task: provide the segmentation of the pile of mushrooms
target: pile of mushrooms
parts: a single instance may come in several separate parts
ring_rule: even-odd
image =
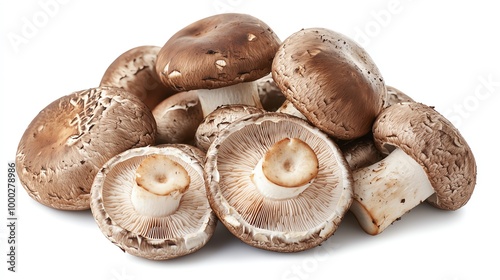
[[[282,252],[294,252],[313,248],[332,236],[348,211],[352,211],[363,230],[372,235],[378,234],[424,200],[439,209],[456,210],[465,205],[472,195],[476,182],[476,163],[470,147],[454,125],[430,106],[417,102],[396,88],[386,85],[380,71],[366,51],[357,43],[343,34],[324,28],[302,29],[281,41],[267,24],[250,15],[229,13],[207,17],[184,27],[168,39],[164,46],[138,46],[118,56],[105,71],[99,85],[63,96],[45,107],[30,123],[19,143],[16,159],[20,181],[30,196],[44,205],[61,210],[90,210],[99,228],[112,243],[132,255],[155,260],[171,259],[196,252],[210,240],[218,221],[243,242],[257,248]]]

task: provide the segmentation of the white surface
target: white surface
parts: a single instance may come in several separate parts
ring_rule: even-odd
[[[417,100],[435,107],[457,125],[475,153],[478,167],[478,178],[475,193],[466,207],[454,212],[443,212],[425,204],[419,206],[378,236],[368,236],[360,229],[351,215],[347,216],[334,236],[315,249],[295,254],[274,253],[249,247],[234,237],[220,224],[212,240],[197,253],[171,261],[157,262],[145,260],[123,253],[106,239],[94,222],[90,212],[66,212],[50,209],[32,200],[22,188],[18,186],[17,273],[7,272],[7,198],[6,183],[0,194],[2,225],[0,229],[0,279],[86,279],[127,280],[149,278],[170,278],[199,279],[203,277],[237,279],[426,279],[452,280],[500,278],[498,265],[500,246],[496,224],[500,191],[496,180],[499,154],[492,126],[498,126],[500,94],[500,54],[498,5],[491,1],[423,1],[393,0],[361,1],[243,1],[239,0],[179,1],[85,1],[61,0],[49,10],[40,5],[51,0],[8,0],[0,3],[1,37],[1,94],[2,144],[0,161],[2,182],[6,182],[7,163],[14,159],[18,142],[25,128],[40,110],[56,98],[74,91],[97,86],[105,69],[119,54],[135,46],[150,44],[161,46],[177,30],[194,21],[219,12],[242,12],[252,14],[269,24],[282,40],[299,29],[309,27],[326,27],[348,35],[364,45],[383,74],[387,84],[397,87]],[[10,41],[14,36],[19,40],[17,45]]]

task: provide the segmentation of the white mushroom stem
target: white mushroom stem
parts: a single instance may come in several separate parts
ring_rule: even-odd
[[[395,149],[392,153],[382,160],[367,167],[358,169],[353,172],[354,186],[354,198],[351,210],[361,226],[367,233],[375,235],[380,233],[391,224],[413,208],[431,196],[435,192],[423,168],[412,158],[400,149]]]
[[[273,145],[259,161],[255,167],[251,176],[255,186],[265,197],[272,199],[287,199],[295,197],[302,193],[312,182],[317,175],[319,162],[316,155],[310,146],[301,140],[296,138],[286,138]]]
[[[142,215],[156,217],[166,216],[175,212],[178,208],[182,196],[188,188],[190,183],[190,178],[186,170],[178,163],[170,159],[164,155],[152,155],[143,160],[136,171],[136,183],[132,189],[131,198],[132,203],[136,211]]]
[[[260,108],[262,108],[258,92],[257,82],[245,82],[229,86],[213,89],[199,89],[197,90],[204,117],[222,105],[238,104],[254,106]]]

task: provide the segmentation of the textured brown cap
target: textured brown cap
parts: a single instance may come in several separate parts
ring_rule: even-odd
[[[323,28],[312,28],[302,30],[293,34],[286,39],[280,47],[273,62],[272,73],[274,79],[285,95],[302,114],[312,123],[325,132],[338,139],[353,139],[366,134],[370,131],[374,120],[382,108],[386,97],[386,90],[382,76],[375,64],[365,50],[354,41],[339,33]]]
[[[396,147],[398,147],[420,164],[424,169],[436,193],[427,200],[436,207],[448,210],[455,210],[465,205],[471,196],[475,187],[477,170],[475,159],[471,150],[466,141],[452,123],[432,108],[422,103],[397,103],[385,109],[379,116],[374,124],[373,135],[376,146],[384,153],[389,153]]]
[[[271,71],[272,61],[281,41],[267,24],[252,16],[244,14],[228,13],[208,17],[195,22],[180,30],[169,39],[159,52],[156,66],[156,70],[162,82],[166,85],[178,91],[183,91],[202,88],[207,89],[217,88],[254,80],[263,77]]]
[[[166,98],[174,93],[174,91],[164,86],[160,81],[155,70],[155,66],[157,55],[160,49],[158,46],[140,46],[131,49],[118,56],[109,66],[106,70],[100,82],[100,86],[106,86],[122,88],[139,97],[151,110],[159,103]]]
[[[117,154],[130,148],[154,144],[156,129],[156,123],[150,111],[136,96],[117,88],[102,87],[79,91],[57,99],[42,110],[32,121],[26,129],[19,143],[17,152],[16,161],[20,181],[30,196],[42,204],[58,209],[69,210],[82,210],[90,208],[90,190],[94,177],[103,164],[109,159]]]

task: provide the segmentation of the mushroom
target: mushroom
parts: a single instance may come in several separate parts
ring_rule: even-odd
[[[261,114],[255,114],[239,119],[220,132],[209,148],[205,165],[207,193],[211,205],[218,217],[229,230],[242,241],[252,246],[263,249],[282,252],[294,252],[308,249],[318,245],[334,233],[352,201],[351,175],[344,159],[337,145],[325,134],[301,119],[281,113],[269,112]]]
[[[403,92],[396,88],[392,86],[386,86],[387,90],[387,96],[386,103],[383,107],[387,107],[397,103],[408,102],[415,102],[413,99]]]
[[[204,153],[194,147],[181,144],[172,144],[131,149],[112,158],[103,166],[96,176],[91,193],[92,197],[91,206],[92,213],[101,231],[115,245],[132,255],[153,260],[166,260],[190,254],[202,248],[209,240],[213,234],[217,220],[208,202],[205,189],[203,163]]]
[[[258,92],[259,93],[260,101],[264,110],[272,112],[277,110],[283,103],[286,99],[281,90],[276,84],[273,79],[271,74],[269,74],[257,80],[256,80]]]
[[[342,34],[323,28],[309,28],[294,33],[285,40],[278,50],[272,64],[272,73],[274,80],[288,100],[315,126],[335,138],[346,140],[358,138],[368,133],[376,117],[382,109],[386,98],[386,88],[381,73],[365,50],[353,40]]]
[[[155,63],[160,47],[147,45],[133,48],[125,52],[116,58],[107,68],[100,82],[100,86],[106,86],[122,88],[139,97],[146,105],[151,110],[159,103],[166,98],[175,92],[167,88],[160,82],[155,70]]]
[[[465,205],[471,196],[476,182],[476,163],[472,152],[466,141],[455,127],[445,118],[437,112],[433,108],[420,103],[398,103],[384,109],[375,122],[373,129],[373,135],[376,147],[387,156],[382,160],[364,168],[358,169],[353,172],[354,184],[354,201],[351,208],[362,228],[368,233],[373,235],[378,234],[403,215],[422,202],[427,201],[438,208],[448,210],[455,210]]]
[[[211,16],[195,22],[180,30],[169,39],[159,52],[156,66],[156,70],[162,82],[167,86],[178,91],[185,91],[197,89],[204,116],[223,104],[243,104],[261,107],[256,83],[254,81],[270,73],[272,60],[281,42],[268,25],[256,18],[245,14],[228,13]]]
[[[55,100],[47,106],[34,118],[25,131],[19,143],[16,158],[16,163],[20,181],[30,196],[37,201],[49,207],[65,210],[79,210],[90,209],[90,189],[95,175],[106,161],[117,154],[131,148],[154,144],[156,131],[156,123],[149,109],[135,96],[121,89],[115,88],[101,87],[78,91]]]
[[[177,93],[167,98],[155,107],[152,112],[157,124],[157,144],[178,143],[192,144],[194,140],[194,136],[199,124],[203,121],[203,116],[200,103],[196,91],[186,91]]]
[[[220,131],[238,119],[253,114],[260,113],[264,113],[265,109],[258,108],[253,106],[237,104],[231,105],[223,105],[207,115],[197,129],[195,135],[195,145],[203,151],[207,151],[210,145]]]
[[[351,170],[356,170],[370,165],[374,163],[378,162],[384,158],[384,155],[376,148],[374,143],[372,134],[370,133],[362,137],[352,140],[339,146],[340,148]]]

